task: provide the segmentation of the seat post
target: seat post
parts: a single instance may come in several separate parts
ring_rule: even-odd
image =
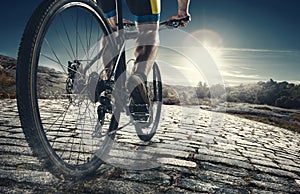
[[[123,15],[122,4],[122,0],[115,0],[116,2],[117,11],[117,15],[118,29],[121,30],[124,28],[123,21]]]

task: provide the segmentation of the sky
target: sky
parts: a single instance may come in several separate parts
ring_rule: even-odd
[[[226,84],[231,85],[261,81],[266,81],[271,78],[278,81],[284,80],[296,83],[300,83],[300,39],[300,1],[296,0],[191,0],[190,11],[192,20],[188,26],[183,30],[197,39],[202,45],[208,49],[220,72]],[[3,1],[0,8],[0,54],[17,57],[18,46],[27,21],[34,10],[41,1],[39,0],[25,0],[21,1]],[[177,0],[162,0],[162,10],[161,19],[164,20],[177,12]],[[132,17],[125,7],[125,17],[129,19]],[[197,82],[197,75],[194,75],[194,82]],[[178,62],[183,60],[174,60]]]

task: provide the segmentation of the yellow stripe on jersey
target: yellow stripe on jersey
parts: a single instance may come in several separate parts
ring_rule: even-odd
[[[160,0],[150,0],[152,12],[152,14],[160,14],[161,8]]]

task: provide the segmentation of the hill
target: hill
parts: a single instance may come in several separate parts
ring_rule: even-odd
[[[51,96],[55,96],[56,94],[60,94],[64,92],[65,92],[65,85],[66,77],[63,73],[59,72],[54,69],[52,69],[45,67],[39,67],[38,72],[39,70],[38,78],[40,81],[38,86],[39,91],[44,95],[39,97],[44,98]],[[1,55],[0,56],[0,99],[9,98],[15,98],[16,96],[16,65],[17,63],[16,59],[9,57]]]
[[[242,84],[238,86],[226,87],[226,93],[221,89],[219,93],[215,91],[220,90],[221,85],[216,85],[209,87],[207,84],[200,82],[197,87],[163,85],[163,103],[172,105],[176,104],[193,105],[210,105],[210,101],[221,99],[224,101],[238,103],[245,103],[267,105],[291,109],[300,108],[300,85],[286,82],[277,82],[271,79],[266,82],[259,82],[255,84]],[[15,80],[16,68],[16,60],[10,57],[0,55],[0,98],[15,98],[16,94]],[[50,69],[42,66],[39,70],[39,79],[43,81],[39,82],[40,91],[47,96],[54,96],[57,94],[61,94],[65,92],[65,84],[66,76],[54,69]],[[218,94],[212,98],[210,94],[211,90]]]
[[[16,66],[17,61],[13,58],[1,55],[0,56],[0,99],[3,98],[15,98],[16,88],[15,84]]]

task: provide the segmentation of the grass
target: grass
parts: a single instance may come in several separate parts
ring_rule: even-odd
[[[242,118],[244,118],[255,121],[260,122],[267,124],[268,124],[282,128],[283,128],[300,133],[300,122],[289,120],[272,117],[263,115],[258,115],[240,114],[234,114],[232,115],[238,116]],[[300,115],[297,115],[297,117],[300,117]]]

